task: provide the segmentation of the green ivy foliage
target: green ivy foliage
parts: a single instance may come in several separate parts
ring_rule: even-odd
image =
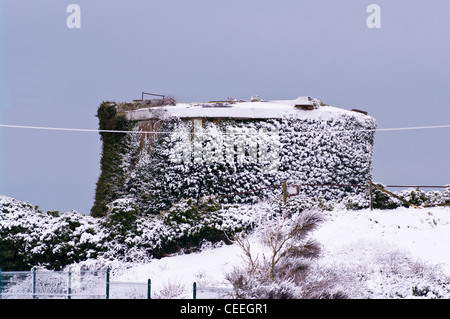
[[[107,209],[107,204],[122,196],[127,193],[124,188],[126,176],[121,168],[123,154],[129,152],[128,138],[128,134],[124,133],[106,132],[100,132],[102,142],[101,167],[101,173],[96,185],[95,200],[94,204],[91,210],[92,217],[101,217],[106,215]],[[99,120],[99,130],[129,131],[134,127],[134,123],[127,120],[123,114],[117,114],[116,103],[104,102],[98,108],[97,116]]]

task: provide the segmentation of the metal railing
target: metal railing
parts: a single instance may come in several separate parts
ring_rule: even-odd
[[[110,269],[82,271],[80,270],[54,271],[34,268],[30,271],[2,271],[0,268],[0,299],[126,299],[140,299],[151,298],[151,282],[149,278],[146,283],[128,282],[110,281]]]
[[[229,298],[232,296],[233,290],[231,287],[211,287],[199,285],[195,282],[193,284],[193,299],[206,299]]]
[[[65,271],[52,271],[44,269],[33,268],[31,271],[2,271],[0,268],[0,299],[151,299],[151,280],[149,279],[145,282],[137,282],[115,281],[110,280],[110,269],[82,271],[69,269]],[[228,298],[232,296],[233,289],[230,287],[211,287],[200,285],[194,282],[192,288],[192,299],[207,299]]]
[[[146,92],[142,92],[141,95],[141,100],[144,101],[144,95],[148,95],[161,97],[163,100],[165,97],[165,95],[150,93]]]

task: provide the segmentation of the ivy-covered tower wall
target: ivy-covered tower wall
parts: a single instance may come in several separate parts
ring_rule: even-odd
[[[325,184],[366,185],[371,178],[371,169],[376,121],[371,117],[358,111],[348,111],[317,103],[312,99],[299,99],[289,101],[247,101],[224,103],[177,104],[159,107],[144,107],[134,104],[103,103],[98,110],[100,129],[130,130],[132,133],[102,133],[103,149],[101,164],[101,174],[98,182],[95,203],[91,213],[95,216],[101,216],[107,213],[109,205],[117,200],[126,199],[132,202],[138,214],[158,214],[183,198],[196,200],[206,196],[214,196],[222,203],[250,203],[281,195],[282,189],[279,185],[286,181],[290,184]],[[303,186],[300,194],[326,200],[339,199],[345,196],[366,191],[364,187],[327,187]]]

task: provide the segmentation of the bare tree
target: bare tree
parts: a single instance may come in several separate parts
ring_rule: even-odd
[[[269,272],[270,279],[274,280],[276,276],[284,278],[291,276],[298,276],[300,271],[301,272],[307,268],[307,261],[318,257],[321,250],[319,244],[314,240],[309,238],[309,233],[318,227],[322,220],[318,213],[314,212],[303,212],[290,218],[285,214],[280,221],[273,225],[268,225],[262,234],[262,243],[270,249]]]
[[[226,275],[226,279],[233,285],[235,297],[239,298],[256,297],[291,298],[297,297],[303,281],[307,275],[312,260],[319,257],[321,250],[320,245],[308,235],[317,228],[323,220],[319,213],[312,211],[305,211],[292,215],[285,214],[272,220],[258,229],[260,250],[258,254],[253,251],[247,234],[243,233],[235,236],[234,240],[241,248],[243,252],[244,268],[236,268]]]

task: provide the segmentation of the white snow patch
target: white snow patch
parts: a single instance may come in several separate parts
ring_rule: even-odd
[[[373,247],[396,247],[424,261],[441,265],[448,275],[450,275],[450,255],[447,248],[450,243],[450,209],[437,207],[424,209],[400,208],[393,210],[387,210],[335,211],[329,212],[328,219],[314,235],[322,244],[325,250],[324,258],[347,263],[364,258],[367,252],[357,250],[362,247],[368,248]]]
[[[351,267],[363,266],[367,269],[381,267],[377,262],[386,262],[386,258],[392,258],[392,263],[397,262],[391,254],[400,253],[401,257],[403,253],[427,264],[432,266],[439,265],[446,275],[450,276],[450,255],[447,248],[450,243],[450,208],[413,209],[401,208],[394,210],[371,210],[351,211],[341,210],[329,212],[325,212],[326,220],[319,229],[312,234],[323,246],[323,256],[319,262],[324,265],[345,265]],[[235,266],[243,265],[242,252],[237,244],[213,248],[209,248],[197,253],[175,255],[157,260],[153,260],[146,264],[138,264],[118,272],[114,279],[120,281],[143,282],[150,278],[152,279],[152,290],[157,292],[166,285],[177,283],[185,285],[186,289],[182,298],[192,298],[192,282],[198,282],[200,287],[230,287],[224,275]],[[376,278],[367,284],[380,285],[380,279]],[[251,237],[252,246],[258,246],[256,239]],[[403,267],[393,263],[391,267]]]

